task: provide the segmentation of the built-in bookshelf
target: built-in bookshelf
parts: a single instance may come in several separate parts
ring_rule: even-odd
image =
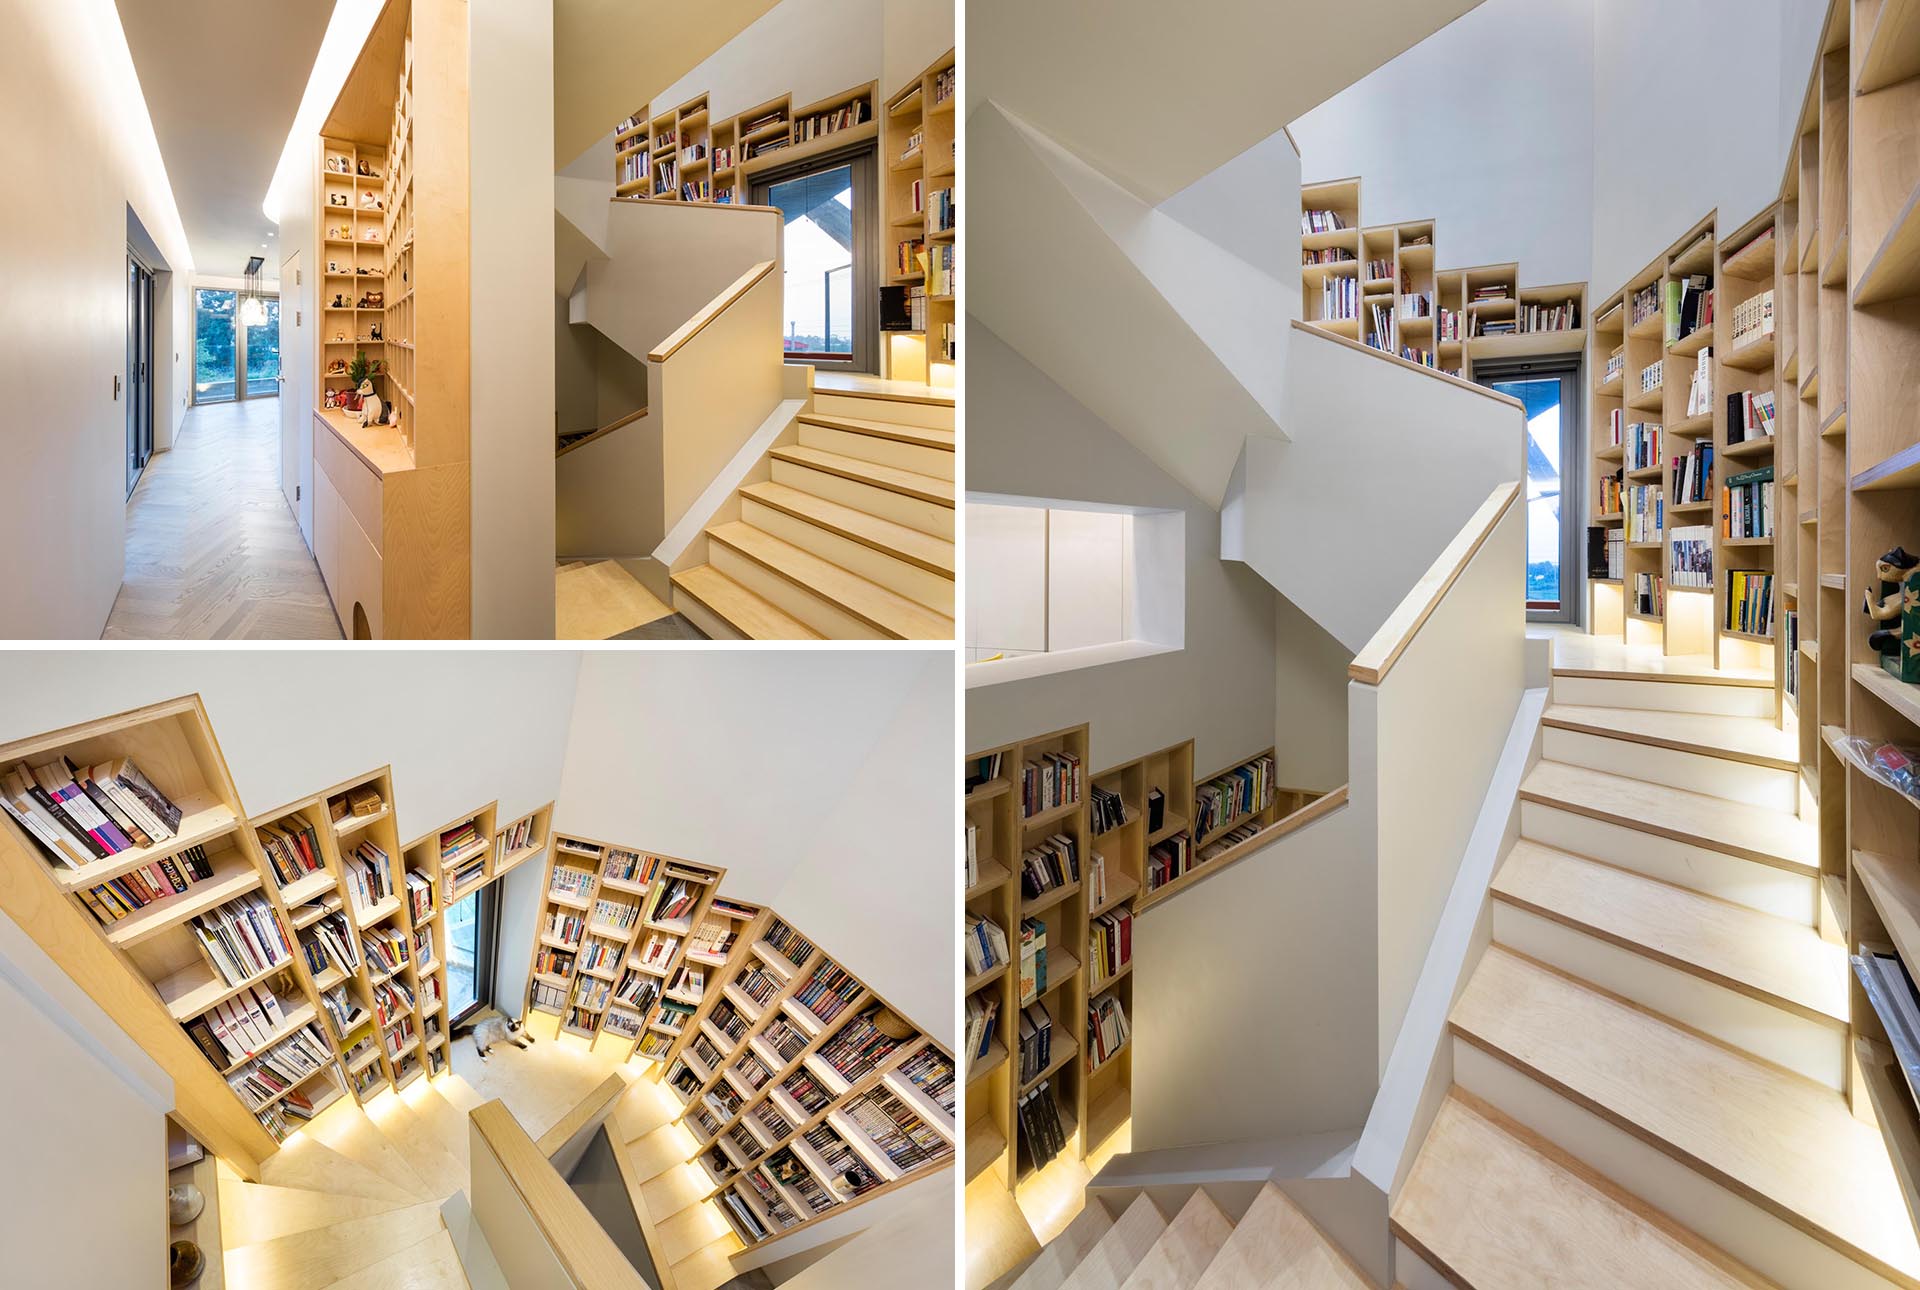
[[[594,1043],[625,1044],[625,1056],[653,1064],[664,1063],[676,1051],[696,1010],[717,987],[712,972],[726,956],[710,947],[731,944],[712,924],[728,920],[712,912],[723,870],[614,843],[557,834],[547,863],[542,907],[532,952],[526,1007],[556,1016],[562,1031]]]
[[[461,0],[387,0],[314,141],[317,202],[312,263],[319,269],[314,343],[320,378],[313,398],[313,551],[342,628],[351,639],[463,637],[469,635],[470,257],[468,149],[415,143],[467,138],[468,62],[463,55],[415,63],[415,47],[465,50],[467,11]],[[380,416],[365,426],[357,376],[370,384]]]
[[[1409,362],[1471,380],[1473,362],[1578,352],[1586,345],[1586,289],[1584,283],[1520,287],[1517,263],[1458,269],[1437,268],[1434,221],[1367,226],[1361,220],[1361,179],[1348,178],[1303,186],[1301,220],[1303,316],[1307,322]]]
[[[706,92],[650,115],[650,103],[616,125],[613,137],[614,184],[616,198],[712,204],[742,204],[746,186],[755,174],[877,137],[875,110],[876,83],[867,83],[813,103],[797,105],[785,94],[728,117],[717,116]]]
[[[1867,637],[1880,626],[1908,636],[1899,620],[1872,622],[1860,607],[1898,590],[1876,573],[1877,558],[1898,546],[1913,552],[1920,529],[1920,424],[1912,415],[1912,373],[1920,358],[1920,85],[1920,29],[1911,4],[1852,5],[1835,0],[1827,11],[1776,201],[1736,223],[1723,210],[1702,220],[1600,306],[1594,333],[1594,476],[1622,470],[1610,431],[1618,411],[1664,422],[1666,472],[1694,446],[1710,445],[1714,457],[1712,501],[1697,520],[1677,507],[1664,541],[1680,522],[1710,524],[1714,536],[1710,590],[1669,589],[1663,615],[1636,618],[1614,584],[1592,585],[1591,629],[1773,680],[1783,727],[1796,730],[1802,813],[1817,819],[1820,931],[1851,950],[1849,1093],[1862,1117],[1880,1125],[1911,1212],[1920,1214],[1920,1110],[1900,1069],[1920,1060],[1905,1023],[1884,1018],[1913,1007],[1911,975],[1920,959],[1920,801],[1873,772],[1874,748],[1920,746],[1920,686],[1902,681]],[[1692,329],[1672,317],[1687,286],[1714,291],[1711,323]],[[1628,547],[1627,570],[1671,569],[1665,547],[1639,553]],[[1688,400],[1704,354],[1712,399],[1704,415]],[[1601,491],[1592,500],[1595,527],[1618,528]],[[1742,592],[1757,590],[1769,613],[1741,616]],[[1663,378],[1657,392],[1643,396],[1636,374],[1655,366]],[[1620,351],[1621,377],[1608,376],[1605,361]]]
[[[887,330],[886,375],[893,379],[952,386],[957,358],[954,279],[958,215],[956,148],[955,52],[951,50],[887,97],[882,125],[887,286],[900,297],[895,326]]]
[[[497,865],[501,842],[509,833],[494,831],[497,802],[466,813],[408,843],[404,849],[407,888],[405,895],[410,930],[421,1063],[430,1075],[440,1074],[450,1064],[450,1022],[448,966],[451,951],[446,910],[509,870]],[[551,804],[517,821],[510,832],[522,839],[521,859],[537,853],[544,844],[544,822],[551,812]]]
[[[706,1196],[748,1246],[779,1237],[949,1166],[956,1155],[956,1098],[952,1055],[801,931],[771,909],[720,899],[712,909],[734,929],[712,966],[722,986],[707,993],[659,1075],[684,1108],[682,1120],[700,1146],[694,1159],[708,1181]]]

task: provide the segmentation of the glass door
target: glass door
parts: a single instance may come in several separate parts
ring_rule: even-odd
[[[280,392],[281,362],[280,348],[279,301],[276,296],[263,296],[267,319],[263,322],[245,327],[243,336],[244,376],[240,398],[276,397]]]
[[[128,261],[127,342],[125,405],[126,459],[126,490],[129,497],[154,449],[153,349],[154,345],[154,275],[130,254]]]
[[[1479,383],[1521,401],[1526,415],[1526,483],[1527,529],[1526,604],[1529,620],[1574,622],[1576,607],[1581,603],[1580,524],[1580,454],[1575,442],[1581,419],[1577,396],[1580,365],[1577,356],[1504,365],[1475,364],[1474,376]]]
[[[785,324],[783,346],[788,360],[859,371],[874,371],[878,348],[877,321],[876,253],[868,246],[874,215],[873,158],[870,150],[862,155],[755,183],[752,200],[757,204],[778,207],[784,215]]]
[[[453,905],[447,915],[449,940],[448,975],[452,1023],[457,1024],[471,1014],[492,1002],[498,909],[498,884],[487,886]]]
[[[238,291],[201,288],[195,291],[195,343],[194,400],[195,404],[233,401],[239,393],[239,331],[236,318]]]

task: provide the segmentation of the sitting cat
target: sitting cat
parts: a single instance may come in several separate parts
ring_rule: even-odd
[[[510,1043],[521,1048],[529,1048],[535,1041],[533,1037],[523,1031],[521,1022],[515,1018],[511,1020],[497,1015],[488,1015],[471,1026],[476,1053],[483,1062],[488,1060],[491,1047],[502,1042]]]

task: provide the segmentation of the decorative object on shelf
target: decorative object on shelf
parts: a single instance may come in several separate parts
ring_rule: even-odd
[[[344,208],[348,206],[348,202],[345,193],[341,192],[330,192],[328,195],[328,206],[338,208]]]
[[[1876,559],[1875,574],[1879,581],[1878,597],[1871,594],[1864,597],[1863,610],[1875,622],[1899,625],[1872,630],[1867,642],[1880,656],[1883,668],[1902,682],[1920,682],[1920,559],[1897,546]]]
[[[196,1282],[202,1274],[206,1265],[204,1254],[198,1245],[191,1241],[174,1241],[169,1247],[169,1283],[173,1290],[179,1290]]]
[[[361,389],[369,384],[368,380],[371,371],[368,359],[364,350],[356,350],[355,356],[348,366],[347,375],[353,386],[352,390],[343,392],[343,400],[340,406],[355,412],[360,408]]]
[[[375,392],[370,379],[363,379],[355,389],[359,399],[359,424],[363,427],[380,424],[382,420],[382,403]]]

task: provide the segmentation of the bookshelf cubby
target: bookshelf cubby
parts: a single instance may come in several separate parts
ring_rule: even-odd
[[[885,375],[893,379],[952,386],[957,355],[952,257],[957,237],[958,211],[955,96],[955,51],[951,49],[887,98],[882,126],[882,163],[889,286],[906,290],[908,329],[887,332]],[[917,242],[928,263],[922,271],[910,271],[903,264],[902,248]]]
[[[694,1157],[710,1185],[706,1196],[748,1246],[779,1236],[951,1164],[956,1150],[952,1055],[772,909],[720,900],[714,906],[739,928],[720,957],[723,988],[709,991],[689,1020],[681,1043],[660,1068],[662,1081],[685,1108],[683,1119],[700,1148]],[[748,991],[735,982],[745,974],[756,983]]]
[[[1302,186],[1303,316],[1307,322],[1409,362],[1471,380],[1474,361],[1579,352],[1586,343],[1586,289],[1584,283],[1521,288],[1517,263],[1448,270],[1437,267],[1436,228],[1432,220],[1369,226],[1361,223],[1361,179],[1347,178]]]

